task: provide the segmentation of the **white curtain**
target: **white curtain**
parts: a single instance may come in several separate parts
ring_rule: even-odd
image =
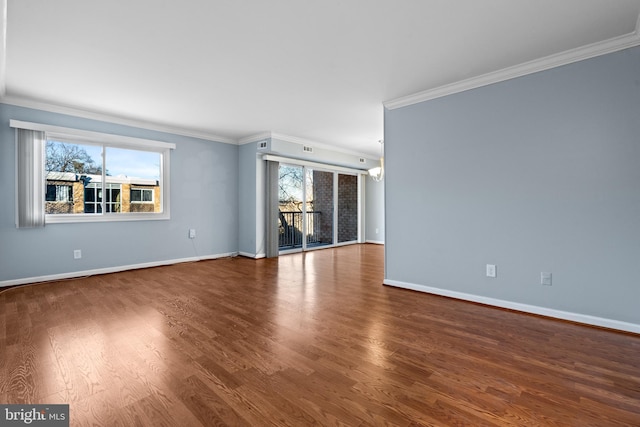
[[[21,228],[27,228],[44,227],[45,223],[44,194],[45,177],[44,172],[45,142],[45,132],[17,128],[16,132],[17,174],[17,194],[16,227]]]

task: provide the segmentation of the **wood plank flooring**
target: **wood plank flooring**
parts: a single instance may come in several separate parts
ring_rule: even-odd
[[[640,426],[640,336],[609,331],[383,286],[383,247],[374,245],[357,245],[261,260],[231,258],[147,269],[13,288],[0,293],[0,403],[70,403],[71,425],[140,426],[383,426]]]

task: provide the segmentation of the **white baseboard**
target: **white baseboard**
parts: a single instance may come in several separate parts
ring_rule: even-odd
[[[636,324],[582,314],[569,312],[503,300],[427,286],[386,279],[382,283],[390,286],[407,289],[474,302],[507,309],[570,321],[595,326],[640,334],[640,325]]]
[[[380,245],[384,245],[384,241],[372,240],[366,240],[365,243],[376,244]]]
[[[239,252],[238,255],[254,259],[259,259],[264,258],[267,256],[264,253],[254,254],[246,252]]]
[[[226,253],[195,257],[159,261],[121,266],[112,267],[88,270],[64,273],[58,274],[17,279],[12,280],[0,281],[0,288],[4,287],[42,282],[68,279],[103,274],[119,272],[129,270],[156,267],[181,263],[201,261],[221,258],[237,256],[237,252]]]

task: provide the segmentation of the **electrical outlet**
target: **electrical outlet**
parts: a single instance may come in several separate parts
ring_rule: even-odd
[[[74,259],[81,259],[82,257],[82,251],[78,249],[73,251],[73,255]]]
[[[487,277],[496,278],[497,276],[497,266],[492,264],[487,264],[486,267],[486,275]]]
[[[540,279],[540,281],[541,285],[550,286],[552,285],[552,273],[548,272],[541,272]]]
[[[196,235],[196,230],[194,229],[189,229],[189,233],[188,235],[190,239],[195,239]]]

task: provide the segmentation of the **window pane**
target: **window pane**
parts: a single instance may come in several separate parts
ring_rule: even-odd
[[[303,225],[302,213],[304,172],[303,167],[283,164],[279,165],[279,191],[278,198],[279,218],[278,222],[279,234],[279,249],[284,250],[302,247]]]
[[[56,199],[56,186],[54,185],[49,185],[49,183],[46,187],[46,193],[45,200],[48,202],[57,200]]]
[[[161,175],[161,167],[162,157],[160,153],[137,150],[107,147],[105,156],[106,178],[107,185],[120,185],[117,195],[118,199],[116,201],[116,193],[111,194],[113,201],[119,203],[112,204],[110,212],[141,212],[150,213],[162,211],[159,194]],[[158,195],[157,200],[153,197],[156,190]],[[122,194],[126,195],[120,200]]]
[[[85,204],[87,202],[94,202],[96,201],[95,192],[95,187],[86,187],[84,193]]]
[[[106,212],[121,212],[121,201],[120,197],[121,191],[121,184],[107,183],[106,197],[107,195],[106,202],[107,202],[106,207]]]
[[[333,244],[333,223],[334,201],[334,173],[323,171],[307,169],[306,183],[307,213],[307,247],[312,247]]]
[[[85,190],[85,213],[102,213],[102,199],[103,191],[101,183],[93,183],[89,184]]]
[[[160,168],[161,154],[157,152],[153,152],[107,147],[106,150],[106,168],[108,176],[120,177],[124,177],[156,181],[160,179]]]
[[[88,144],[79,144],[47,139],[45,158],[45,170],[47,185],[45,200],[45,213],[50,214],[77,214],[86,212],[83,199],[84,187],[88,182],[95,181],[100,182],[102,171],[102,147]]]
[[[67,190],[71,187],[68,185],[57,185],[55,186],[56,192],[56,196],[55,200],[59,202],[68,202],[70,201],[69,190]]]

